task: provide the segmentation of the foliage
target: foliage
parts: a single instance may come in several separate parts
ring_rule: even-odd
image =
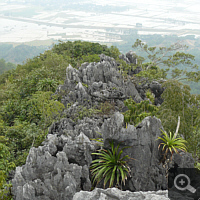
[[[130,65],[125,62],[125,61],[121,59],[118,61],[120,65],[119,64],[120,73],[121,73],[123,77],[127,77],[127,75],[131,70],[132,68],[133,70],[133,66]]]
[[[200,169],[200,163],[198,161],[195,165],[195,169],[196,167],[199,171]]]
[[[85,87],[88,88],[88,85],[84,83],[81,84]]]
[[[154,104],[155,98],[154,94],[150,91],[152,90],[147,90],[145,94],[148,99],[153,103],[151,104]]]
[[[31,99],[27,102],[32,106],[30,106],[29,115],[29,122],[34,121],[35,115],[36,117],[35,122],[41,124],[41,128],[42,126],[44,131],[48,126],[50,126],[53,121],[58,120],[61,116],[61,112],[64,108],[64,105],[55,99],[52,98],[56,98],[56,96],[52,96],[53,93],[51,92],[39,92],[39,91],[34,94],[33,94]],[[36,118],[37,120],[39,115],[41,119],[40,122],[37,121]]]
[[[159,144],[158,148],[160,148],[162,145],[162,151],[164,151],[164,160],[168,159],[167,158],[168,152],[171,154],[171,158],[172,160],[172,156],[174,152],[177,153],[179,153],[178,150],[181,150],[186,152],[187,150],[187,148],[185,144],[187,143],[187,141],[180,137],[178,138],[175,137],[175,134],[172,135],[171,131],[169,134],[169,135],[165,132],[162,130],[161,129],[163,137],[158,137],[157,140],[161,140],[163,141]]]
[[[108,115],[112,114],[115,109],[115,104],[107,101],[104,102],[100,104],[100,109],[98,113],[104,115]]]
[[[6,182],[6,179],[8,174],[10,170],[15,168],[15,164],[13,162],[9,162],[8,159],[10,155],[10,153],[8,147],[4,144],[0,142],[0,199],[11,199],[11,195],[10,190],[11,184]],[[1,137],[1,141],[4,140],[4,142],[7,141],[5,138]]]
[[[92,138],[90,139],[97,142],[97,145],[101,146],[102,147],[103,147],[103,143],[104,143],[102,136],[102,134],[101,133],[96,131],[101,137],[99,138]]]
[[[61,55],[54,54],[49,50],[42,55],[33,59],[29,59],[24,65],[18,65],[16,69],[8,71],[0,76],[0,166],[1,170],[0,175],[0,194],[3,199],[9,199],[9,189],[12,185],[6,182],[8,172],[16,166],[24,164],[29,151],[31,147],[35,146],[35,147],[39,146],[44,139],[52,122],[60,118],[64,105],[57,101],[57,97],[52,95],[59,84],[61,84],[65,77],[65,70],[68,63]]]
[[[100,60],[100,59],[99,55],[95,54],[93,55],[83,55],[79,63],[81,64],[85,62],[99,62]]]
[[[150,104],[148,100],[142,101],[140,103],[136,103],[135,101],[130,98],[124,101],[125,106],[129,107],[128,108],[128,110],[124,113],[124,122],[127,123],[134,124],[135,126],[142,121],[145,117],[150,116],[154,116],[158,110],[156,106]]]
[[[112,46],[109,48],[105,45],[101,45],[98,43],[94,43],[81,41],[79,40],[80,41],[76,41],[72,42],[70,41],[64,42],[60,41],[59,44],[54,45],[52,49],[52,52],[63,56],[64,58],[68,57],[70,62],[72,66],[76,68],[80,66],[81,63],[88,62],[95,62],[100,61],[99,56],[100,54],[104,54],[106,55],[114,58],[117,59],[120,54],[119,50],[116,47]]]
[[[114,186],[113,185],[115,181],[117,186],[118,185],[123,182],[124,186],[128,175],[130,175],[130,170],[127,164],[127,163],[126,159],[130,159],[131,158],[127,155],[121,158],[123,151],[123,150],[128,147],[125,147],[120,150],[119,149],[119,143],[115,148],[113,142],[114,141],[110,142],[111,150],[107,150],[103,149],[99,150],[100,151],[96,153],[92,153],[92,155],[97,155],[99,158],[92,161],[91,167],[90,167],[92,175],[93,181],[93,183],[97,182],[97,185],[103,178],[104,180],[104,188],[105,188],[108,181],[109,181],[109,187],[110,187]]]
[[[145,43],[138,39],[137,39],[133,46],[131,47],[135,48],[139,48],[144,51],[147,55],[147,56],[150,61],[146,67],[147,70],[157,65],[166,67],[167,70],[170,70],[171,75],[172,79],[178,79],[180,80],[185,79],[191,81],[196,81],[200,80],[200,71],[197,71],[198,67],[196,64],[193,64],[194,58],[194,56],[190,54],[182,52],[183,51],[179,52],[181,50],[186,50],[187,46],[180,43],[180,42],[170,45],[170,47],[150,47]],[[182,66],[187,66],[190,70],[186,70],[186,67],[182,68],[184,69],[179,68]],[[173,55],[172,52],[176,52]]]
[[[142,65],[145,70],[140,71],[138,74],[135,75],[138,77],[143,77],[148,78],[148,79],[150,82],[154,80],[166,79],[167,75],[167,71],[168,73],[169,69],[160,69],[160,67],[156,66],[151,66],[151,68],[147,68],[149,64],[150,63],[146,63],[142,64]]]
[[[45,137],[47,132],[47,128],[51,125],[51,123],[61,117],[61,112],[65,106],[58,101],[52,97],[51,98],[52,92],[48,92],[38,91],[30,97],[23,100],[12,99],[5,102],[0,108],[0,115],[3,121],[1,122],[2,126],[0,126],[0,135],[2,135],[9,139],[8,146],[12,155],[10,157],[16,164],[16,165],[20,164],[24,164],[26,159],[27,153],[32,146],[38,146],[43,141]]]
[[[90,117],[99,112],[98,111],[98,110],[94,108],[90,108],[88,109],[87,107],[83,106],[78,106],[77,110],[75,114],[75,121],[81,120],[85,117]]]
[[[38,82],[37,86],[39,91],[51,91],[55,92],[55,89],[56,91],[58,85],[58,81],[57,81],[53,79],[48,78],[44,78],[44,79],[38,81]]]
[[[175,131],[176,128],[177,118],[179,115],[181,119],[181,124],[179,132],[180,135],[183,135],[186,140],[190,137],[193,131],[194,127],[198,124],[197,119],[198,114],[200,110],[199,109],[198,100],[199,98],[195,95],[190,94],[190,90],[189,86],[185,85],[184,85],[176,80],[169,80],[165,82],[164,81],[163,86],[165,89],[161,97],[162,97],[164,101],[159,108],[157,115],[161,120],[164,128],[167,132],[171,130]]]
[[[188,150],[191,154],[192,152],[193,158],[194,158],[196,162],[200,162],[200,132],[199,128],[196,127],[195,129],[189,138],[187,139],[188,143]]]
[[[0,74],[3,74],[3,72],[13,69],[16,67],[15,64],[8,62],[7,63],[4,59],[0,59]]]
[[[9,140],[8,146],[12,154],[11,158],[17,165],[21,165],[25,162],[28,150],[33,146],[38,146],[44,139],[46,135],[48,127],[50,126],[53,121],[58,120],[61,116],[61,112],[65,106],[63,104],[50,98],[51,92],[39,92],[34,94],[32,98],[27,102],[27,109],[21,109],[21,112],[18,118],[15,118],[11,126],[6,126],[2,134],[6,136]]]

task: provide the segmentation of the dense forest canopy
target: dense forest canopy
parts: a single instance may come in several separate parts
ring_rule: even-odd
[[[4,59],[0,59],[0,74],[2,74],[6,71],[13,69],[16,67],[15,64],[8,62],[7,63]]]
[[[70,63],[74,68],[78,68],[83,62],[96,62],[100,61],[99,54],[104,54],[117,60],[121,68],[121,73],[128,79],[130,78],[128,73],[130,68],[125,62],[119,59],[120,51],[114,46],[109,47],[95,43],[77,41],[73,42],[68,41],[59,43],[54,45],[51,50],[48,50],[38,56],[28,60],[23,64],[19,64],[15,69],[4,72],[0,77],[0,166],[1,170],[0,175],[0,195],[4,196],[6,192],[5,188],[9,186],[6,181],[9,171],[17,166],[24,164],[29,151],[31,147],[38,147],[45,138],[48,132],[48,128],[53,122],[58,120],[63,117],[63,112],[64,106],[60,101],[61,96],[57,95],[53,95],[58,86],[64,82],[66,75],[66,68]],[[161,119],[163,125],[166,131],[170,131],[175,132],[178,116],[181,116],[181,122],[179,135],[185,138],[188,142],[188,149],[193,155],[198,164],[200,157],[200,96],[192,94],[189,86],[182,83],[175,79],[167,79],[167,74],[169,70],[164,70],[159,67],[159,63],[155,62],[154,56],[156,48],[142,45],[142,48],[153,53],[149,57],[150,61],[146,62],[142,59],[132,68],[141,67],[144,69],[137,76],[137,78],[144,77],[150,82],[154,80],[159,81],[161,77],[167,80],[162,84],[165,89],[162,96],[164,102],[159,107],[153,110],[154,115]],[[200,77],[197,69],[194,73],[189,73],[176,67],[175,63],[167,63],[164,61],[168,68],[173,67],[174,71],[174,77],[182,77],[187,78],[191,81],[198,81]],[[183,64],[190,65],[189,61],[193,58],[190,54],[177,53],[176,50],[174,59],[179,60]],[[143,44],[138,39],[133,47],[138,47]],[[149,116],[149,114],[145,114],[142,110],[145,116]],[[6,63],[3,59],[1,63]]]

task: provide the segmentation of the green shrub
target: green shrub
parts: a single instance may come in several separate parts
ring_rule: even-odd
[[[108,101],[103,102],[105,103],[101,103],[100,107],[99,114],[107,115],[112,114],[115,109],[115,104],[113,103],[108,102]]]
[[[124,117],[124,121],[127,125],[127,123],[134,124],[135,126],[142,121],[145,117],[150,116],[154,116],[156,113],[158,109],[156,106],[150,104],[148,100],[142,101],[140,103],[136,103],[135,101],[131,99],[128,99],[124,101],[125,106],[127,106],[129,110],[123,113]]]
[[[7,176],[10,170],[15,168],[15,164],[13,162],[9,162],[8,160],[10,156],[10,153],[8,148],[5,144],[1,143],[0,144],[0,199],[7,200],[11,199],[11,196],[10,189],[12,185],[11,184],[6,182]],[[1,141],[4,140],[5,142],[5,137],[4,139],[1,135]]]

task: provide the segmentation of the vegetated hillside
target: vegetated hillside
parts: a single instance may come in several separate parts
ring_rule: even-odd
[[[125,82],[130,81],[134,84],[144,99],[147,98],[154,102],[154,98],[151,91],[145,91],[145,87],[153,81],[163,81],[167,76],[167,70],[160,69],[156,63],[142,63],[142,58],[136,55],[139,63],[135,64],[128,62],[126,58],[119,59],[120,51],[115,47],[109,47],[95,43],[76,41],[74,42],[62,42],[53,46],[52,50],[49,50],[32,59],[28,59],[24,64],[20,65],[14,70],[3,73],[0,77],[0,146],[1,152],[0,165],[1,169],[0,179],[1,195],[5,195],[5,181],[9,171],[16,166],[24,164],[30,148],[39,146],[46,136],[48,132],[48,127],[54,122],[65,116],[63,114],[64,105],[61,103],[62,95],[62,91],[56,95],[53,95],[59,85],[64,83],[66,75],[66,69],[70,64],[77,69],[85,62],[100,62],[99,54],[104,54],[115,59],[113,62],[117,62],[119,67],[119,72],[124,78]],[[193,155],[198,163],[200,156],[199,139],[200,133],[199,126],[200,114],[199,105],[200,97],[197,95],[191,95],[189,86],[180,83],[175,78],[184,76],[196,80],[197,74],[187,74],[179,70],[174,66],[174,79],[168,80],[163,83],[165,90],[162,96],[164,102],[158,108],[151,111],[151,106],[149,106],[149,112],[146,108],[140,112],[125,113],[140,121],[145,117],[153,114],[161,119],[163,125],[166,131],[170,131],[175,132],[178,116],[181,116],[180,134],[186,138],[188,142],[188,149]],[[76,113],[78,118],[86,116],[93,111],[84,106]],[[135,103],[130,100],[130,106],[135,105],[138,109],[142,106],[146,106],[148,102],[144,102],[140,104]],[[111,105],[104,105],[97,106],[90,109],[97,109],[101,112]],[[174,58],[181,62],[183,54],[177,54]],[[137,75],[133,75],[133,71],[139,68],[142,70]],[[126,118],[126,122],[135,124],[134,120]],[[150,48],[153,53],[155,49]],[[87,88],[86,84],[82,86]],[[168,67],[172,67],[173,63],[172,64]]]
[[[0,58],[3,58],[5,61],[10,62],[16,64],[21,64],[26,61],[26,59],[32,58],[44,52],[47,48],[47,46],[31,46],[22,44],[15,47],[14,48],[12,44],[7,44],[1,43],[0,46]]]
[[[53,94],[58,86],[64,82],[66,75],[66,68],[70,63],[73,67],[77,67],[84,62],[98,62],[100,59],[98,55],[102,53],[109,56],[116,58],[118,57],[119,53],[118,49],[113,47],[109,48],[107,46],[103,46],[97,43],[93,43],[76,41],[74,42],[61,43],[53,47],[52,50],[47,51],[39,56],[28,60],[24,65],[18,65],[16,69],[11,71],[7,71],[0,76],[0,118],[1,122],[0,129],[1,136],[5,136],[5,141],[7,137],[10,141],[6,143],[11,153],[10,161],[14,161],[16,165],[23,164],[30,147],[40,144],[47,132],[48,127],[55,118],[54,113],[58,118],[59,113],[58,111],[62,108],[62,104],[56,101],[60,96],[55,96],[54,98],[50,99],[51,94]]]
[[[8,62],[7,63],[4,59],[0,59],[0,74],[2,74],[6,71],[13,69],[17,68],[16,67],[15,64]]]

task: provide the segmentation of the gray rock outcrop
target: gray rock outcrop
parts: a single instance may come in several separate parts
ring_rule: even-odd
[[[128,58],[123,54],[120,54],[119,56],[119,60],[120,59],[124,61],[128,64],[130,64],[130,62]]]
[[[94,147],[91,143],[87,136],[82,133],[78,136],[73,137],[62,135],[59,137],[55,134],[49,134],[43,146],[36,148],[31,148],[28,156],[25,165],[21,167],[17,167],[14,178],[12,181],[13,186],[12,189],[15,200],[38,200],[42,199],[49,200],[61,200],[72,199],[73,195],[77,192],[81,190],[91,190],[91,183],[89,177],[89,166],[92,160],[91,156],[91,152],[94,151]]]
[[[79,69],[79,70],[72,68],[70,64],[66,70],[67,76],[64,85],[60,86],[59,87],[56,92],[58,94],[63,94],[61,102],[67,107],[68,104],[73,105],[76,101],[79,104],[90,107],[97,104],[99,102],[117,100],[122,102],[119,104],[123,104],[123,101],[131,96],[137,103],[143,100],[140,96],[133,83],[129,81],[127,82],[124,81],[122,75],[119,73],[117,64],[114,59],[109,57],[102,54],[100,57],[101,62],[95,63],[83,63]],[[62,91],[67,91],[64,95]]]
[[[66,79],[63,85],[59,86],[55,94],[61,95],[61,102],[65,105],[64,118],[59,121],[52,124],[46,139],[38,148],[31,148],[25,164],[21,167],[17,167],[12,183],[13,184],[12,191],[14,200],[51,200],[94,199],[119,199],[136,198],[157,199],[166,198],[166,192],[130,193],[137,191],[155,191],[167,189],[166,173],[160,162],[161,155],[158,149],[159,142],[157,138],[161,133],[160,129],[163,129],[160,120],[154,117],[147,117],[136,127],[132,125],[124,126],[124,117],[119,111],[123,110],[124,106],[123,101],[131,96],[137,103],[143,100],[134,84],[130,81],[124,81],[122,75],[118,72],[116,60],[104,55],[100,55],[100,62],[96,63],[83,63],[79,69],[74,69],[69,65],[66,70]],[[91,191],[91,185],[89,167],[92,161],[91,153],[100,148],[96,141],[91,140],[102,136],[104,143],[104,148],[109,148],[109,141],[113,140],[116,144],[120,143],[120,147],[129,146],[131,147],[124,150],[123,154],[128,155],[133,159],[129,160],[128,164],[131,170],[131,174],[122,190],[130,190],[125,193],[114,188],[106,190],[100,189],[96,189],[91,193],[82,191]],[[85,106],[87,115],[95,106],[106,102],[113,103],[112,113],[94,114],[89,117],[77,117],[76,114],[81,115],[80,110],[80,106]],[[192,160],[190,155],[186,154],[182,157],[173,157],[173,163],[182,166],[192,166]]]
[[[165,171],[162,166],[159,162],[160,154],[158,150],[159,140],[156,141],[157,137],[161,135],[160,129],[163,129],[160,120],[154,117],[146,117],[136,128],[132,125],[128,125],[127,129],[123,127],[123,115],[119,113],[115,113],[114,117],[105,121],[102,127],[102,131],[104,139],[104,146],[109,149],[109,141],[113,140],[122,145],[120,146],[129,146],[130,148],[125,149],[124,152],[125,155],[129,155],[129,156],[134,159],[130,159],[128,163],[131,170],[131,178],[128,179],[124,188],[132,191],[147,191],[149,190],[154,191],[162,189],[167,189],[167,184],[165,176]]]
[[[135,52],[131,51],[130,50],[127,54],[126,52],[126,59],[127,57],[130,62],[131,63],[136,64],[137,60],[136,62],[137,58],[137,56]]]
[[[95,188],[92,192],[88,192],[84,191],[79,192],[74,195],[73,200],[169,200],[168,196],[168,192],[166,191],[140,192],[133,192],[135,193],[128,191],[122,191],[116,188],[111,188],[104,190],[99,188]]]

